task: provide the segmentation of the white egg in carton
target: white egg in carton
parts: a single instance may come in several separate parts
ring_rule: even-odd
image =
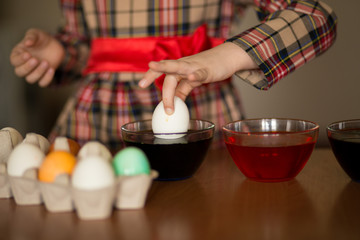
[[[89,142],[82,147],[78,153],[76,163],[71,174],[64,173],[56,176],[53,182],[39,181],[39,170],[45,158],[50,146],[48,140],[42,136],[34,133],[27,134],[24,140],[18,131],[12,128],[2,128],[0,132],[0,198],[7,198],[14,197],[16,203],[20,205],[35,205],[44,203],[47,210],[53,212],[62,212],[75,211],[80,219],[103,219],[109,217],[114,209],[138,209],[144,207],[148,191],[152,182],[159,174],[155,171],[150,169],[149,174],[142,174],[127,176],[115,176],[114,170],[111,165],[112,155],[104,145],[98,142]],[[54,150],[67,151],[71,148],[64,137],[58,137],[55,141]]]

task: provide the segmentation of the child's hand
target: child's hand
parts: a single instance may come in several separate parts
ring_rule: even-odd
[[[194,88],[206,83],[214,82],[224,80],[232,76],[237,71],[247,69],[254,69],[258,67],[244,50],[232,43],[225,43],[209,50],[190,56],[176,60],[166,60],[158,62],[149,62],[149,69],[145,74],[143,79],[139,82],[139,86],[144,88],[149,86],[157,78],[163,74],[166,74],[163,86],[162,96],[163,96],[164,107],[167,114],[173,114],[174,106],[173,100],[175,95],[184,100]]]
[[[34,83],[38,82],[39,86],[45,87],[52,81],[56,68],[58,68],[64,57],[65,51],[62,45],[53,37],[41,30],[37,29],[29,29],[26,33],[24,37],[12,50],[10,57],[10,63],[14,66],[16,75],[20,77],[24,77],[28,83]]]

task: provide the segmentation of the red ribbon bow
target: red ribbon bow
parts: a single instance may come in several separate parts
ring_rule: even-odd
[[[86,67],[82,74],[86,74],[98,72],[145,72],[149,69],[148,64],[151,61],[157,61],[173,59],[178,59],[187,56],[192,55],[211,48],[224,42],[225,39],[208,37],[206,24],[204,24],[197,28],[193,35],[189,36],[159,37],[127,38],[97,38],[92,40],[91,45],[91,53]],[[161,90],[165,75],[165,74],[156,79],[155,83]]]

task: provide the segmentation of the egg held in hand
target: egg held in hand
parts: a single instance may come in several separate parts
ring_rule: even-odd
[[[164,107],[163,101],[160,102],[155,109],[152,116],[152,129],[154,133],[155,137],[166,139],[172,139],[179,138],[184,136],[188,130],[190,118],[189,117],[189,113],[188,109],[186,105],[179,97],[174,97],[174,111],[172,115],[166,114]]]

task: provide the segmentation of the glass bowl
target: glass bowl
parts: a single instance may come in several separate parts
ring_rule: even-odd
[[[351,120],[345,120],[332,123],[328,125],[326,130],[329,141],[333,152],[338,162],[342,168],[346,173],[353,181],[360,182],[360,160],[358,150],[360,147],[360,119],[355,119]]]
[[[273,182],[286,181],[295,178],[306,164],[313,150],[318,137],[319,125],[310,121],[294,119],[270,118],[266,119],[250,119],[237,121],[226,124],[223,128],[224,141],[233,160],[241,172],[248,178],[252,180],[266,182]]]
[[[159,175],[158,180],[179,180],[189,178],[197,171],[204,159],[212,141],[215,127],[213,123],[203,120],[190,120],[189,129],[187,133],[177,133],[183,137],[172,139],[164,139],[156,137],[152,131],[151,120],[144,120],[127,123],[121,127],[122,135],[125,146],[134,146],[143,150],[147,156],[152,169],[158,171]]]

